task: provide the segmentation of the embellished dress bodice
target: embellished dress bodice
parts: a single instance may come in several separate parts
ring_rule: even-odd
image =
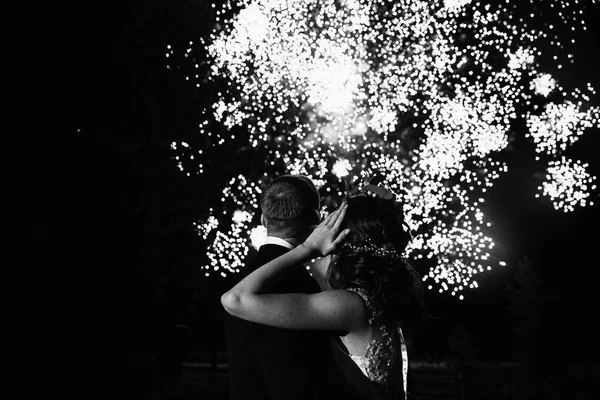
[[[348,354],[350,357],[368,379],[376,385],[379,386],[393,398],[406,398],[406,393],[408,362],[406,344],[402,330],[398,321],[391,321],[385,320],[371,298],[364,290],[357,288],[350,288],[349,290],[359,295],[364,301],[369,318],[369,342],[365,355],[359,355]],[[373,332],[374,328],[379,334],[374,337]]]

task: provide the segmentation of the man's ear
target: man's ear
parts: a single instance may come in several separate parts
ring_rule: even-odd
[[[265,214],[261,214],[260,221],[261,219],[261,223],[266,229],[267,227],[267,220],[264,215]]]
[[[317,210],[313,210],[314,212],[314,223],[311,225],[316,225],[320,224],[321,220],[321,213]]]

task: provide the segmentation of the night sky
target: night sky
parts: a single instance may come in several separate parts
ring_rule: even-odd
[[[85,236],[81,258],[94,266],[78,269],[69,277],[79,280],[77,292],[93,299],[91,310],[114,309],[115,322],[128,327],[126,337],[137,338],[138,349],[159,341],[155,328],[179,318],[196,327],[216,313],[207,308],[216,304],[195,263],[203,249],[198,249],[190,219],[202,196],[211,190],[210,182],[196,181],[193,188],[170,160],[168,143],[195,135],[198,99],[205,95],[164,69],[164,49],[168,43],[183,43],[211,30],[209,2],[148,1],[123,3],[123,7],[110,13],[86,8],[75,23],[71,44],[76,54],[68,72],[72,81],[69,146],[64,148],[49,137],[41,143],[38,160],[58,163],[41,173],[41,185],[50,192],[63,187],[75,196],[65,203],[53,196],[41,205],[33,200],[25,205],[36,210],[28,216],[43,237],[63,237],[56,224],[61,214],[76,211],[77,226]],[[552,359],[556,343],[565,344],[569,359],[591,360],[598,353],[596,319],[599,227],[597,190],[596,205],[566,213],[555,211],[547,200],[534,198],[542,167],[532,163],[533,146],[522,139],[506,157],[509,169],[492,188],[483,210],[493,222],[497,254],[509,264],[504,270],[496,269],[479,277],[479,289],[465,292],[466,300],[460,303],[446,294],[439,296],[430,293],[431,313],[440,317],[435,324],[441,328],[436,338],[431,337],[432,347],[444,345],[440,332],[450,332],[457,324],[465,326],[475,338],[473,342],[485,359],[510,359],[514,319],[506,310],[509,299],[505,288],[513,281],[517,264],[527,256],[539,275],[540,319],[538,341],[546,346],[540,359]],[[564,87],[582,87],[589,81],[600,91],[600,53],[598,44],[600,12],[595,4],[586,33],[576,32],[576,43],[570,46],[569,30],[560,35],[568,50],[574,54],[574,63],[559,71],[550,61],[546,68]],[[589,162],[592,175],[599,176],[599,129],[589,129],[566,154]],[[47,178],[78,169],[76,183],[51,186]],[[186,312],[186,301],[195,302],[195,313]],[[97,23],[97,12],[109,19]],[[46,145],[57,151],[48,157]]]

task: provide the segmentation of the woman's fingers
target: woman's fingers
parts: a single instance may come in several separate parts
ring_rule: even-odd
[[[346,203],[342,203],[342,205],[336,210],[332,213],[332,218],[328,223],[329,226],[334,227],[336,226],[336,223],[341,213],[345,208]]]
[[[326,218],[325,225],[327,226],[331,226],[333,218],[337,215],[338,210],[335,210],[329,214],[327,220]]]
[[[346,229],[342,231],[338,236],[332,243],[335,249],[336,248],[342,244],[346,237],[350,232],[350,230],[348,229]]]
[[[336,230],[340,227],[346,212],[347,207],[347,203],[344,202],[340,207],[331,213],[325,218],[321,224],[322,225]]]
[[[321,224],[323,225],[327,225],[331,219],[333,215],[335,212],[331,213],[329,213],[322,222]]]
[[[339,229],[344,219],[346,213],[347,207],[347,203],[344,202],[340,208],[338,210],[339,212],[333,224],[334,229],[337,230]]]

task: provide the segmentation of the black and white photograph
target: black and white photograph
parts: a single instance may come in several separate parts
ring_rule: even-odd
[[[107,349],[95,387],[113,386],[108,397],[145,400],[505,400],[588,400],[600,398],[600,333],[597,318],[598,292],[600,105],[600,1],[591,0],[148,0],[121,2],[111,20],[95,33],[109,50],[95,57],[95,41],[81,39],[82,58],[69,67],[74,86],[73,107],[66,111],[76,152],[91,166],[88,171],[62,156],[66,169],[80,172],[72,188],[91,187],[91,193],[78,192],[57,207],[38,208],[40,214],[75,210],[82,227],[74,233],[94,248],[80,257],[70,285],[95,303],[68,316],[73,321],[91,320],[66,334],[69,341],[90,333],[95,337],[76,346],[85,361],[70,367],[83,373]],[[72,296],[65,303],[80,306],[81,298]],[[58,248],[76,250],[75,244],[64,243]]]

